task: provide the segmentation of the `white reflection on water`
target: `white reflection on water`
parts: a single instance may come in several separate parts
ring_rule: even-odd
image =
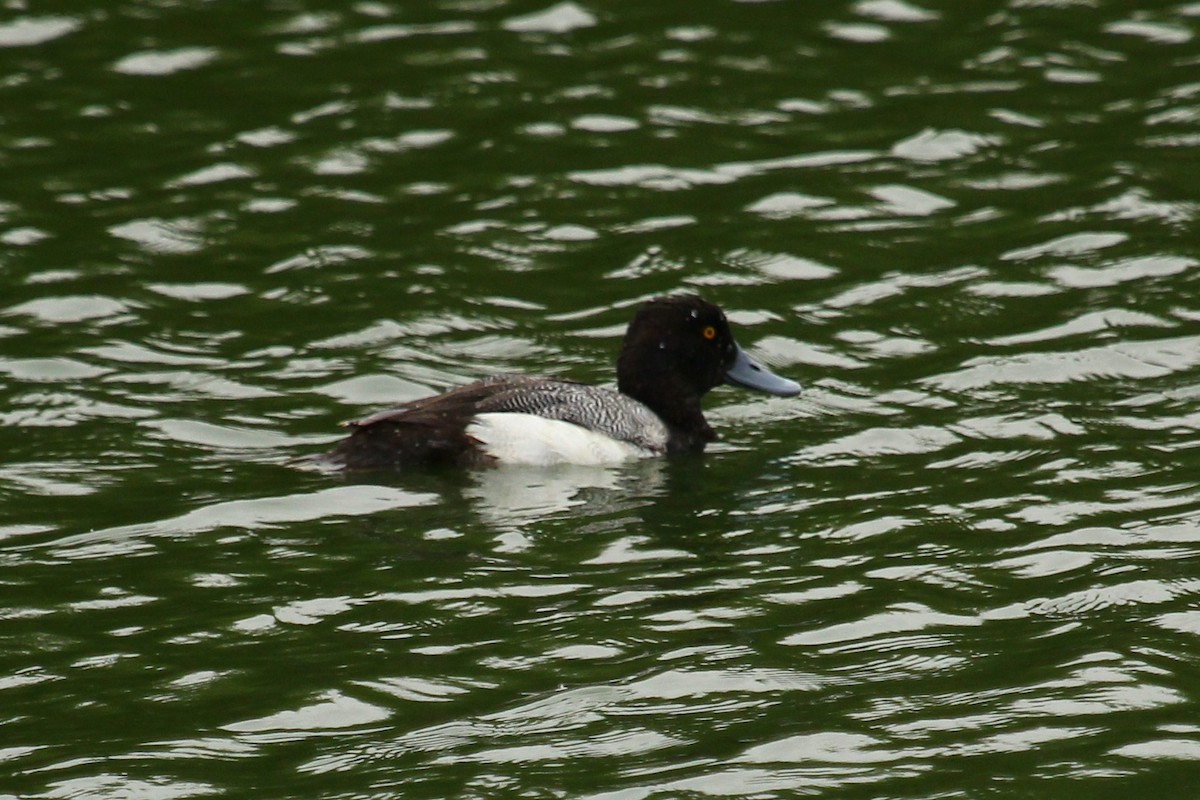
[[[976,616],[949,614],[935,611],[927,606],[915,603],[906,603],[897,606],[883,613],[866,617],[853,622],[834,625],[823,629],[819,628],[785,637],[780,644],[813,646],[835,644],[850,641],[875,639],[896,634],[950,626],[980,626],[983,620]]]
[[[411,493],[397,488],[366,485],[353,485],[328,488],[309,493],[214,503],[169,519],[105,529],[64,537],[43,546],[58,559],[86,559],[130,554],[150,547],[150,540],[157,537],[170,537],[225,528],[257,530],[282,524],[339,517],[367,515],[391,509],[429,504],[439,500],[438,495]]]
[[[392,714],[388,710],[345,695],[337,691],[329,691],[324,693],[312,703],[296,709],[277,712],[264,717],[227,724],[224,729],[237,734],[251,734],[249,741],[262,740],[277,742],[340,729],[375,724],[387,719]]]
[[[1118,378],[1133,380],[1156,378],[1196,368],[1200,363],[1200,336],[1186,336],[1152,341],[1131,341],[1061,352],[1036,353],[1007,356],[986,356],[969,359],[963,368],[927,379],[922,382],[953,391],[969,391],[1003,384],[1040,384]]]
[[[338,754],[319,757],[300,767],[305,772],[318,773],[347,770],[371,761],[396,759],[423,751],[439,763],[509,760],[533,762],[559,759],[567,756],[596,758],[618,754],[632,754],[687,744],[685,739],[650,730],[638,724],[637,719],[656,719],[687,699],[690,713],[701,713],[705,707],[727,711],[740,704],[749,708],[789,692],[810,693],[836,682],[784,669],[668,669],[625,684],[564,689],[496,712],[413,730],[386,744],[347,748]],[[539,737],[537,744],[517,744],[533,736]]]

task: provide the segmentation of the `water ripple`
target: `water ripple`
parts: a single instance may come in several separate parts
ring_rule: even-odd
[[[5,791],[24,797],[263,795],[265,764],[277,795],[446,797],[973,796],[1034,785],[1049,796],[1164,793],[1191,784],[1200,747],[1195,666],[1199,484],[1195,477],[1198,384],[1196,200],[1185,176],[1199,144],[1194,4],[1135,9],[1013,0],[981,14],[947,4],[862,0],[827,9],[772,2],[690,7],[499,2],[290,7],[163,3],[76,15],[15,12],[0,27],[4,90],[0,392],[0,583],[0,684]],[[807,386],[799,399],[767,398],[718,387],[704,401],[719,440],[705,457],[611,469],[342,477],[293,467],[340,436],[340,421],[502,371],[611,383],[621,331],[644,297],[696,290],[725,306],[743,347]]]

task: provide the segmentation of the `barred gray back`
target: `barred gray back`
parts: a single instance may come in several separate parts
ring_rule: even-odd
[[[527,413],[572,423],[658,453],[666,452],[669,433],[661,419],[643,404],[614,390],[568,381],[545,378],[513,379],[510,386],[484,399],[478,406],[478,412],[506,412]]]

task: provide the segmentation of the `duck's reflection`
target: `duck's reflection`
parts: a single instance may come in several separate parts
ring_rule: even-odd
[[[659,459],[649,459],[619,468],[611,468],[567,465],[552,467],[511,467],[478,471],[472,474],[472,482],[461,492],[484,523],[497,528],[518,529],[551,516],[580,512],[589,517],[605,516],[643,506],[665,491],[666,463]]]

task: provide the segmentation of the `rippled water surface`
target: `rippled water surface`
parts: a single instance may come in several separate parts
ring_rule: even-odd
[[[324,797],[747,798],[1174,797],[1200,784],[1200,249],[1196,238],[1200,160],[1200,4],[1108,2],[512,2],[498,0],[224,3],[169,1],[90,4],[7,3],[0,40],[0,798]],[[343,420],[500,371],[609,381],[620,331],[643,297],[697,291],[727,307],[743,346],[808,389],[793,400],[718,388],[706,404],[722,439],[704,458],[615,469],[499,470],[474,474],[341,477],[297,469],[293,461],[329,446]]]

